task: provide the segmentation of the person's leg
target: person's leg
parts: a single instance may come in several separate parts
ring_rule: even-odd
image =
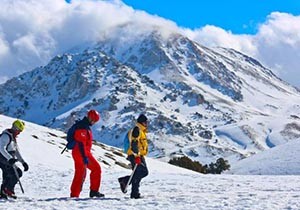
[[[139,172],[138,175],[139,173],[138,177],[141,179],[147,176],[149,172],[147,166],[146,162],[144,157],[141,157],[141,163],[138,168],[137,168]]]
[[[0,198],[4,198],[7,199],[7,196],[4,192],[5,187],[6,189],[7,180],[7,176],[6,169],[5,165],[0,162],[0,167],[2,171],[2,181],[0,194]]]
[[[71,155],[73,156],[75,168],[75,172],[73,180],[71,186],[71,197],[79,197],[80,193],[82,189],[82,186],[84,182],[86,175],[86,166],[83,161],[82,157],[75,154]]]
[[[88,169],[92,170],[91,171],[90,176],[90,192],[89,196],[92,198],[93,197],[104,197],[104,194],[103,194],[99,192],[101,180],[101,169],[100,165],[96,159],[92,156],[90,156],[92,155],[88,156],[89,161],[88,165]]]
[[[101,179],[101,169],[100,165],[96,159],[92,156],[88,156],[89,162],[87,166],[88,169],[91,170],[90,177],[90,190],[98,192],[100,187]]]
[[[119,181],[120,187],[122,192],[125,193],[128,191],[126,190],[125,192],[125,189],[128,182],[128,186],[129,185],[128,181],[129,181],[130,176],[125,176],[123,177],[118,178],[118,183]]]
[[[13,167],[13,166],[7,164],[3,169],[3,179],[1,187],[1,197],[7,197],[17,198],[16,194],[15,196],[14,188],[18,181],[15,170]],[[22,170],[15,166],[19,177],[19,179],[22,175]]]
[[[133,176],[131,184],[132,184],[131,194],[131,198],[139,198],[140,196],[139,188],[140,186],[141,179],[147,176],[148,175],[148,171],[146,163],[144,158],[143,157],[141,158],[142,162],[141,164],[137,166],[136,170]],[[134,161],[134,157],[130,156],[129,159],[133,167],[134,167],[135,163]]]
[[[15,186],[19,180],[17,179],[20,178],[21,178],[23,173],[22,174],[22,170],[19,168],[15,166],[15,170],[12,166],[11,169],[9,172],[11,174],[9,175],[11,178],[9,183],[7,187],[10,190],[14,193],[14,190]],[[17,178],[16,173],[17,171],[18,176]]]
[[[1,191],[4,189],[6,180],[6,169],[5,165],[1,163],[1,160],[0,163],[0,168],[2,171],[2,178]]]
[[[140,183],[142,179],[143,178],[148,175],[148,171],[147,167],[143,165],[139,165],[137,168],[132,180],[132,187],[131,196],[132,198],[136,198],[140,197],[139,186],[140,188]]]

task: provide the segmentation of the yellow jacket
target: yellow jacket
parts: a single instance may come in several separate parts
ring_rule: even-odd
[[[138,122],[135,126],[139,128],[139,136],[136,138],[133,137],[132,134],[133,129],[130,130],[130,132],[128,132],[128,137],[130,141],[130,147],[127,153],[128,155],[141,156],[146,156],[148,153],[148,142],[146,137],[147,129],[146,127],[139,123]]]

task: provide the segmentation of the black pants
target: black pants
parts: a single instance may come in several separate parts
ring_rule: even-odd
[[[18,179],[17,177],[14,169],[13,166],[3,161],[0,161],[0,167],[2,170],[2,180],[1,191],[5,188],[6,188],[11,191],[14,192],[14,188],[18,181]],[[22,170],[16,166],[15,167],[19,177],[23,176],[22,175]]]
[[[139,193],[139,189],[141,180],[148,175],[148,169],[146,164],[145,159],[144,157],[141,157],[141,164],[137,166],[136,170],[132,178],[131,183],[132,185],[131,196],[137,196]],[[130,155],[129,157],[128,155],[128,160],[131,162],[132,168],[133,169],[135,165],[135,159],[134,155]],[[128,178],[129,180],[129,175]]]

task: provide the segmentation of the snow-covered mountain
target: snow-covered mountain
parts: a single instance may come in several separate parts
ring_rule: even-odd
[[[254,59],[231,49],[218,48],[209,49],[178,34],[172,34],[166,37],[156,32],[129,39],[125,37],[110,37],[96,44],[76,49],[54,58],[45,66],[37,68],[32,71],[10,80],[0,86],[0,113],[59,129],[66,130],[76,118],[80,118],[91,108],[97,109],[101,114],[101,121],[94,130],[95,138],[101,142],[113,146],[121,147],[124,134],[134,123],[134,119],[143,111],[150,119],[149,135],[150,143],[150,156],[167,160],[172,156],[184,154],[203,163],[208,163],[220,157],[228,159],[230,163],[253,154],[287,142],[300,136],[300,108],[300,95],[298,91],[278,78]]]
[[[86,179],[79,199],[69,198],[69,190],[74,171],[72,159],[69,152],[65,152],[62,156],[60,153],[66,141],[64,138],[66,134],[60,131],[25,122],[25,129],[18,137],[19,146],[23,157],[29,164],[29,171],[23,173],[21,180],[25,193],[24,195],[17,184],[15,189],[18,199],[6,201],[0,199],[0,209],[21,210],[19,209],[29,210],[33,209],[38,210],[52,210],[87,209],[91,210],[106,209],[160,209],[185,209],[189,208],[211,210],[217,210],[222,209],[226,210],[237,209],[250,210],[299,209],[300,205],[299,197],[300,181],[300,176],[248,176],[222,174],[218,175],[204,175],[167,164],[151,158],[146,158],[150,174],[142,181],[140,189],[145,198],[140,200],[130,199],[128,194],[124,194],[120,191],[117,178],[132,172],[124,167],[128,162],[119,149],[106,145],[97,143],[93,145],[93,154],[100,162],[102,170],[101,192],[105,193],[105,198],[99,199],[89,199],[89,175]],[[287,171],[295,171],[299,164],[289,164],[288,153],[277,153],[277,157],[288,162],[281,162],[277,167]],[[0,115],[0,130],[10,127],[14,119]],[[297,142],[290,142],[290,147],[299,147]],[[267,151],[271,160],[274,148]],[[254,161],[247,164],[254,166],[258,163]],[[266,164],[264,169],[269,168]]]

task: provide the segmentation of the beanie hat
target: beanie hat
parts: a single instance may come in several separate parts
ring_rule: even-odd
[[[138,117],[137,122],[140,123],[147,122],[148,118],[143,114],[142,114]]]

